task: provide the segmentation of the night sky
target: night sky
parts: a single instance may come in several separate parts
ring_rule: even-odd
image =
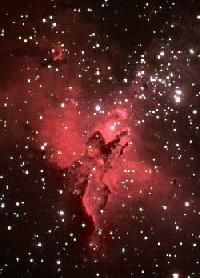
[[[92,0],[0,0],[0,7],[0,235],[0,276],[6,277],[127,278],[137,277],[182,278],[200,277],[200,86],[200,0]]]

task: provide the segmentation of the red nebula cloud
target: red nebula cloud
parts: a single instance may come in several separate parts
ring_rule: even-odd
[[[75,161],[81,161],[80,166],[75,170],[76,179],[76,183],[86,188],[77,188],[84,192],[81,199],[83,207],[88,215],[92,217],[95,228],[91,238],[91,242],[98,242],[98,229],[106,230],[108,226],[117,223],[121,228],[125,225],[124,220],[131,211],[123,210],[122,205],[124,202],[128,206],[132,207],[135,202],[151,193],[159,192],[160,188],[160,184],[163,184],[163,177],[135,155],[134,148],[134,139],[136,135],[132,136],[133,131],[129,123],[129,116],[127,110],[121,108],[113,109],[105,115],[101,115],[97,120],[89,121],[86,113],[77,109],[80,106],[75,102],[70,102],[62,109],[54,109],[53,112],[49,112],[42,129],[40,133],[40,142],[47,142],[47,150],[51,161],[55,162],[60,168],[70,168]],[[128,131],[120,140],[119,144],[114,147],[106,160],[99,149],[94,147],[89,148],[87,142],[89,138],[88,134],[92,135],[96,131],[100,132],[105,140],[105,144],[108,144],[117,138],[121,132]],[[69,191],[76,189],[76,185],[69,184]],[[125,143],[127,146],[120,155],[120,150]],[[83,183],[84,179],[86,179],[86,183]]]
[[[103,135],[106,141],[107,142],[108,142],[115,138],[114,137],[122,131],[125,130],[129,131],[130,129],[127,124],[128,116],[128,114],[126,110],[125,109],[117,108],[118,109],[114,109],[110,112],[108,114],[102,121],[95,126],[94,130],[96,130],[100,131]]]
[[[64,57],[64,51],[61,46],[58,45],[54,47],[52,51],[53,60],[56,61],[62,60]]]
[[[99,226],[99,221],[102,216],[100,207],[101,208],[106,198],[110,199],[110,195],[119,189],[119,185],[124,175],[123,171],[127,164],[124,164],[124,160],[125,156],[119,157],[119,150],[117,147],[112,153],[109,159],[110,164],[106,170],[105,165],[101,157],[96,156],[95,163],[91,169],[90,176],[87,188],[85,193],[83,197],[83,204],[88,215],[92,216],[96,228],[100,227]],[[119,108],[113,110],[105,117],[101,123],[97,123],[94,129],[100,131],[104,138],[107,143],[113,140],[118,135],[123,131],[131,131],[127,124],[128,114],[126,110]],[[120,142],[122,145],[130,141],[130,133],[129,135],[124,136]],[[105,185],[108,186],[108,192],[104,190]]]
[[[101,175],[102,169],[101,165],[96,166],[92,174],[93,175],[89,182],[87,189],[83,198],[83,204],[85,208],[88,215],[92,216],[96,229],[102,227],[104,221],[102,221],[103,215],[100,214],[99,208],[104,199],[104,192],[102,192],[102,188],[104,184],[108,185],[110,192],[107,205],[105,210],[109,209],[109,213],[105,212],[107,216],[113,214],[117,206],[121,207],[122,200],[127,203],[129,197],[131,201],[137,201],[145,191],[149,191],[152,186],[152,181],[156,176],[157,182],[160,178],[158,174],[157,176],[148,166],[137,161],[126,161],[127,154],[125,153],[124,157],[114,157],[111,163],[111,167],[105,173],[101,184],[99,180],[99,175]],[[109,222],[112,221],[110,217]],[[127,150],[128,153],[130,150]]]
[[[79,159],[81,155],[85,152],[85,145],[86,141],[84,135],[85,122],[84,118],[77,108],[76,103],[71,102],[66,104],[62,112],[60,108],[53,111],[47,112],[48,115],[45,121],[44,121],[42,129],[40,133],[40,139],[41,145],[47,143],[47,152],[50,157],[50,161],[54,162],[61,168],[65,168],[71,165],[75,160]]]

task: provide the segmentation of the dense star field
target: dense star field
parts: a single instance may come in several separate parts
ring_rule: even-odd
[[[179,278],[200,277],[200,116],[200,0],[146,0],[23,0],[15,1],[1,0],[0,5],[0,164],[0,273],[2,277],[42,277],[93,278],[166,277]]]

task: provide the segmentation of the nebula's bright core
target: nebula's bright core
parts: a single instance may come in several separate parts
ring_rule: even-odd
[[[0,4],[0,53],[1,57],[0,78],[0,266],[1,277],[60,277],[75,278],[80,277],[93,278],[166,277],[179,278],[200,277],[200,230],[199,226],[200,212],[200,159],[199,155],[200,125],[199,109],[200,101],[200,6],[197,0],[184,1],[98,0],[91,1],[75,0],[20,0],[15,2],[2,0]]]

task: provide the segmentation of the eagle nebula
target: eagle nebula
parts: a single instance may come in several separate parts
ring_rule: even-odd
[[[200,203],[199,141],[200,131],[199,115],[200,93],[199,73],[200,69],[200,51],[199,42],[200,10],[195,0],[188,1],[164,0],[141,1],[99,0],[89,1],[73,0],[21,0],[14,4],[3,0],[1,4],[0,43],[1,64],[0,71],[0,147],[0,186],[0,241],[1,249],[0,274],[4,277],[43,277],[47,275],[54,277],[120,278],[139,277],[200,277],[199,249],[200,239],[199,229]]]

